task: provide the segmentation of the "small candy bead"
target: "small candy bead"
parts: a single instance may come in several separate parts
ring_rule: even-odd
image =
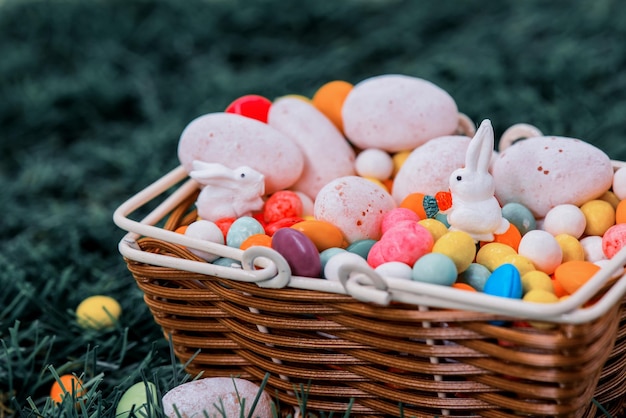
[[[613,178],[612,186],[612,190],[619,199],[622,200],[626,199],[626,167],[622,167],[615,171]]]
[[[421,282],[450,286],[457,280],[457,271],[453,260],[449,257],[440,253],[428,253],[421,257],[414,263],[413,268],[412,279]]]
[[[491,272],[486,267],[481,264],[476,263],[472,263],[468,268],[459,275],[457,282],[464,283],[469,285],[478,291],[482,292],[485,284],[491,274]]]
[[[474,240],[468,233],[461,231],[449,231],[437,240],[433,245],[432,252],[444,254],[452,259],[457,269],[457,273],[461,273],[466,270],[473,261],[476,254],[476,246]]]
[[[579,240],[572,236],[567,234],[561,234],[554,236],[557,242],[561,248],[563,256],[561,261],[564,262],[575,260],[581,260],[581,261],[585,259],[585,252],[583,247]]]
[[[549,292],[554,294],[554,289],[551,277],[545,273],[538,270],[533,270],[521,276],[522,283],[524,295],[532,290],[541,290]]]
[[[542,228],[546,231],[555,236],[561,234],[567,234],[579,239],[585,231],[587,223],[585,215],[579,207],[571,204],[560,204],[549,210],[544,219]]]
[[[287,190],[282,190],[274,193],[269,197],[265,203],[263,211],[263,215],[265,223],[270,223],[278,221],[284,218],[293,217],[301,217],[303,210],[302,202],[299,197],[295,192]]]
[[[448,232],[448,227],[440,221],[432,218],[428,218],[426,219],[422,219],[418,221],[418,223],[428,229],[433,237],[434,243],[442,236]]]
[[[554,270],[562,261],[562,252],[561,248],[553,235],[546,231],[540,230],[530,231],[522,237],[519,246],[518,253],[531,261],[537,269],[551,275]]]
[[[381,275],[380,276],[412,280],[412,268],[405,263],[397,262],[388,262],[380,265],[374,270]]]
[[[609,228],[615,224],[615,211],[611,205],[611,204],[605,201],[596,199],[585,203],[580,208],[586,219],[586,227],[584,233],[587,235],[593,235],[602,236]]]
[[[354,163],[356,173],[360,176],[373,178],[379,180],[385,180],[391,177],[393,172],[394,166],[392,158],[386,151],[375,148],[369,148],[362,151],[357,155]]]
[[[226,238],[226,245],[235,248],[239,248],[245,239],[254,234],[264,234],[265,232],[263,225],[259,221],[252,217],[245,216],[239,218],[232,223],[228,231]]]
[[[502,216],[508,220],[511,223],[515,225],[522,236],[526,234],[529,231],[537,228],[536,221],[532,213],[528,208],[521,204],[513,202],[505,204],[502,208]]]
[[[554,279],[570,294],[572,294],[588,281],[596,272],[600,270],[600,267],[593,263],[588,261],[568,261],[570,262],[563,263],[557,267],[554,273]]]

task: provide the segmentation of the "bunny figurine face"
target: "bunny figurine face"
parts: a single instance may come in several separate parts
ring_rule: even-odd
[[[446,212],[448,221],[451,230],[461,230],[467,232],[477,241],[493,241],[494,233],[499,234],[504,233],[509,227],[509,223],[502,215],[500,204],[494,196],[495,190],[494,180],[489,171],[489,167],[493,151],[494,141],[493,129],[489,120],[484,120],[471,140],[467,150],[465,166],[452,172],[449,179],[449,185],[452,198],[452,205]]]
[[[193,169],[189,176],[202,185],[202,190],[196,202],[199,216],[203,219],[213,221],[229,217],[249,216],[253,212],[261,209],[264,203],[263,198],[265,191],[264,175],[248,166],[243,166],[233,169],[218,163],[208,163],[196,160],[193,164]]]

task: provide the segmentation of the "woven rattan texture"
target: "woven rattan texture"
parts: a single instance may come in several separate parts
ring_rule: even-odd
[[[156,321],[171,340],[177,357],[188,366],[188,372],[205,376],[237,376],[259,382],[269,373],[267,389],[286,410],[298,404],[297,392],[304,390],[308,393],[308,409],[314,411],[345,411],[352,398],[351,416],[460,416],[509,417],[517,416],[584,417],[602,416],[592,399],[596,400],[615,416],[620,416],[624,407],[624,388],[626,384],[626,301],[594,322],[578,325],[557,325],[551,329],[538,329],[518,320],[479,313],[395,304],[385,307],[359,302],[349,296],[297,289],[265,289],[251,284],[125,260]],[[141,250],[202,261],[183,248],[160,240],[143,237],[139,242]],[[171,215],[165,226],[171,230],[195,217],[187,211],[189,200]],[[492,325],[496,319],[508,319],[509,326]]]

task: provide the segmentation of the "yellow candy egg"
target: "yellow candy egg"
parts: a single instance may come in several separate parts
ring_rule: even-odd
[[[96,295],[87,298],[80,303],[76,309],[76,317],[80,326],[84,328],[98,329],[111,328],[117,321],[121,314],[121,306],[116,300],[108,296],[100,295]]]
[[[315,245],[320,253],[321,252],[332,247],[343,248],[347,247],[348,243],[345,239],[343,234],[339,228],[330,222],[319,220],[304,220],[293,225],[290,227],[301,232],[309,238]]]
[[[476,254],[476,246],[473,238],[468,233],[461,231],[449,231],[439,238],[435,243],[432,249],[432,252],[444,254],[445,255],[452,259],[457,269],[457,273],[461,273],[466,270],[473,261]]]
[[[431,218],[427,218],[425,219],[421,219],[418,223],[426,228],[430,232],[433,237],[434,243],[441,237],[448,232],[447,226],[442,222],[438,220]]]
[[[487,243],[479,249],[476,255],[476,262],[483,265],[491,271],[495,270],[499,266],[504,263],[503,259],[509,255],[517,255],[516,251],[508,245],[501,243]]]
[[[611,204],[614,209],[616,209],[620,201],[619,197],[613,192],[612,191],[608,191],[598,198],[598,199],[606,201]]]
[[[563,256],[562,259],[562,263],[573,260],[584,260],[585,255],[583,246],[578,239],[573,236],[566,234],[560,234],[555,236],[557,242],[561,248]]]
[[[362,177],[364,178],[379,186],[382,189],[388,192],[390,192],[389,191],[386,185],[380,180],[376,178],[372,177]]]
[[[524,294],[525,294],[533,290],[543,290],[554,294],[554,288],[552,282],[552,280],[549,275],[541,271],[537,270],[532,271],[528,272],[521,277],[523,289]]]
[[[585,235],[598,236],[602,236],[609,228],[615,224],[615,210],[609,202],[597,199],[587,202],[580,207],[581,210],[585,216],[587,223],[585,230]]]
[[[523,300],[528,302],[541,303],[555,303],[559,302],[559,298],[551,292],[541,289],[534,289],[524,295]],[[535,321],[529,321],[530,325],[538,329],[550,329],[555,327],[555,325],[550,323],[541,322]]]
[[[395,176],[398,172],[411,153],[413,151],[407,150],[406,151],[402,151],[395,153],[392,157],[393,162],[394,166],[393,172],[393,176]]]
[[[517,254],[507,254],[502,259],[502,264],[507,263],[511,264],[515,266],[519,272],[520,276],[522,276],[532,271],[536,270],[535,265],[527,258],[521,255]]]

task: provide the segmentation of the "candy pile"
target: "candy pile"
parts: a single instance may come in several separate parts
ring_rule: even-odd
[[[490,122],[484,121],[477,131],[448,93],[428,81],[403,75],[383,75],[352,85],[341,80],[325,84],[310,99],[300,96],[285,96],[272,101],[252,94],[235,100],[225,111],[203,115],[192,121],[181,134],[178,151],[180,162],[203,189],[197,202],[198,220],[177,230],[189,236],[242,249],[257,245],[271,247],[288,261],[293,275],[338,280],[337,268],[346,262],[367,265],[385,276],[457,287],[461,289],[538,302],[555,302],[573,293],[626,243],[626,168],[616,169],[606,154],[590,144],[574,138],[535,135],[496,153]],[[237,265],[237,261],[191,249],[206,261],[227,266]]]

